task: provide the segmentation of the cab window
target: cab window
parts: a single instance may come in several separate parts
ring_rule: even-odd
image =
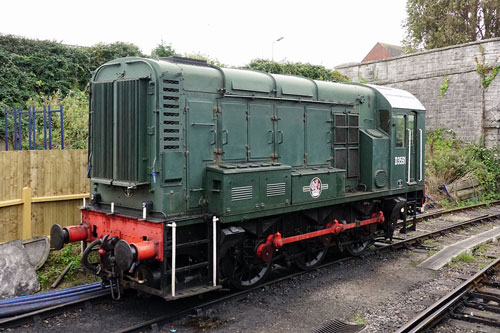
[[[389,134],[390,116],[390,114],[388,110],[379,110],[379,126],[382,130],[388,134]]]
[[[395,123],[395,131],[396,131],[395,135],[396,147],[405,147],[405,135],[406,131],[405,124],[405,116],[403,115],[396,115],[395,118],[396,122]]]

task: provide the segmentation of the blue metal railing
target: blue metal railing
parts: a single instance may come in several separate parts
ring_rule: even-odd
[[[28,107],[28,111],[23,111],[21,107],[13,107],[11,111],[7,106],[4,110],[5,128],[5,150],[9,150],[9,115],[13,120],[13,150],[22,150],[23,116],[28,118],[27,131],[28,129],[28,149],[31,150],[37,149],[36,137],[38,125],[37,122],[37,115],[43,115],[43,150],[52,149],[52,115],[55,113],[59,113],[60,119],[60,145],[61,149],[64,149],[64,144],[63,107],[61,104],[59,109],[54,110],[49,106],[44,106],[42,110],[36,110],[35,106]],[[25,125],[23,129],[27,129]]]

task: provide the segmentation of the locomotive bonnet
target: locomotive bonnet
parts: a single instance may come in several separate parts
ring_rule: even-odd
[[[398,218],[415,215],[424,197],[425,108],[414,96],[403,90],[380,86],[316,81],[302,77],[272,74],[257,71],[222,68],[197,60],[173,57],[156,60],[134,57],[114,60],[103,65],[94,72],[91,83],[89,147],[89,170],[91,199],[81,207],[82,223],[76,226],[53,225],[51,232],[51,246],[60,250],[65,243],[82,241],[87,245],[82,257],[83,266],[111,283],[113,296],[117,299],[125,287],[171,299],[194,295],[227,286],[243,289],[263,282],[275,264],[311,269],[320,265],[330,249],[358,255],[368,248],[376,237],[391,238]]]

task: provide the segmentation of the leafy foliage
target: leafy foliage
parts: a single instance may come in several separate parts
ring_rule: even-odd
[[[481,85],[483,89],[487,89],[492,82],[496,77],[500,70],[500,63],[492,67],[486,65],[485,52],[483,46],[479,45],[481,61],[480,62],[476,56],[474,59],[476,63],[476,72],[480,75],[481,79]],[[498,56],[496,60],[498,62]]]
[[[71,268],[65,276],[62,284],[57,288],[61,288],[98,281],[98,278],[94,275],[89,275],[82,273],[83,269],[81,266],[81,258],[80,243],[69,243],[60,251],[51,251],[46,262],[37,272],[40,281],[41,291],[45,291],[50,290],[50,286],[57,278],[68,264],[73,261]]]
[[[442,183],[450,183],[463,176],[467,173],[472,163],[472,157],[466,153],[466,147],[464,143],[456,138],[454,131],[441,129],[436,131],[428,131],[426,135],[426,172],[427,174],[439,177]]]
[[[335,70],[331,70],[324,67],[324,66],[300,63],[293,63],[289,62],[285,63],[280,63],[262,59],[257,59],[252,61],[243,68],[263,71],[276,74],[286,74],[297,75],[307,77],[312,79],[328,81],[346,82],[350,81],[348,77]]]
[[[479,163],[479,167],[474,170],[474,173],[483,187],[487,189],[486,197],[489,199],[498,199],[500,196],[500,151],[498,147],[491,148],[489,149],[481,145],[470,145],[468,150],[476,163]]]
[[[27,101],[40,100],[58,93],[60,100],[73,90],[73,96],[80,95],[76,92],[85,90],[91,77],[91,72],[104,63],[113,59],[126,56],[144,56],[136,45],[118,42],[110,44],[98,44],[89,48],[65,45],[54,41],[41,41],[0,34],[0,137],[5,137],[4,107],[20,106],[26,108],[31,105]],[[65,109],[65,115],[70,123],[68,123],[70,127],[75,124],[71,109]],[[82,129],[74,137],[80,136]],[[72,134],[72,127],[67,134]],[[74,146],[81,147],[83,143]],[[68,147],[73,147],[72,143]]]
[[[480,184],[485,190],[482,196],[486,199],[494,199],[500,197],[500,151],[497,147],[493,148],[487,148],[482,145],[470,143],[466,143],[458,139],[453,131],[441,129],[436,131],[428,131],[426,135],[426,174],[427,180],[431,188],[435,188],[443,183],[448,184],[464,176],[470,172],[477,178]]]
[[[406,32],[406,36],[403,43],[409,50],[422,49],[430,49],[496,37],[500,37],[500,0],[465,0],[461,1],[445,0],[407,0],[407,19],[404,25]]]
[[[87,78],[87,83],[90,78],[90,72],[96,69],[104,63],[117,58],[131,56],[137,56],[144,57],[145,55],[140,51],[139,47],[130,43],[117,42],[110,44],[106,44],[100,43],[93,46],[87,49],[89,54],[90,62],[87,68],[89,70],[89,74]]]
[[[441,97],[444,97],[448,89],[449,85],[449,79],[445,74],[444,79],[444,81],[442,85],[440,87],[440,91]]]
[[[143,56],[138,47],[134,45],[120,42],[111,44],[98,44],[89,48],[65,45],[54,41],[44,41],[34,40],[8,35],[0,35],[0,106],[17,106],[24,105],[28,99],[40,95],[50,95],[59,91],[65,96],[71,89],[85,90],[93,70],[105,62],[119,57],[128,56]]]
[[[163,41],[159,44],[158,44],[156,48],[152,50],[151,57],[157,59],[158,59],[162,57],[167,57],[172,56],[177,54],[171,45],[172,44],[167,44]]]
[[[207,61],[207,63],[220,67],[227,67],[226,65],[222,63],[217,59],[204,54],[197,52],[199,53],[189,53],[183,54],[183,57]]]

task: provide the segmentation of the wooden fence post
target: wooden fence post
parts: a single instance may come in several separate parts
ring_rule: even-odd
[[[22,239],[27,239],[32,238],[32,230],[31,217],[32,193],[32,189],[28,187],[24,187],[22,191],[23,210],[22,217]]]

